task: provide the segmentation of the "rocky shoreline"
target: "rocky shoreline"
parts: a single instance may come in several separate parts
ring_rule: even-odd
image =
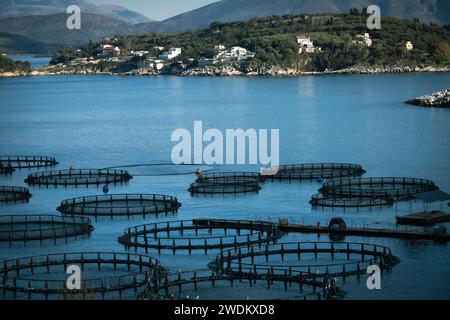
[[[278,67],[261,67],[256,69],[243,71],[231,65],[222,65],[218,66],[213,65],[198,67],[177,72],[159,72],[147,69],[137,69],[126,72],[117,73],[109,71],[100,71],[90,67],[75,69],[62,69],[55,70],[54,66],[40,69],[33,69],[30,73],[18,72],[8,72],[0,73],[0,77],[44,76],[63,75],[112,75],[135,76],[171,75],[180,76],[195,76],[216,77],[239,76],[246,76],[251,77],[256,76],[279,77],[311,75],[353,74],[368,74],[391,73],[431,72],[450,72],[450,66],[441,67],[427,66],[353,66],[345,69],[320,72],[310,72],[300,71],[290,68],[285,69]]]
[[[406,103],[419,106],[431,107],[442,108],[450,108],[450,89],[444,89],[446,90],[439,91],[429,94],[411,99],[411,100],[406,101]]]

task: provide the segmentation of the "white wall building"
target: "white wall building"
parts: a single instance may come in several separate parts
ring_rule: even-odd
[[[299,45],[298,53],[300,54],[304,52],[309,53],[320,52],[321,50],[321,48],[319,47],[315,47],[313,42],[310,37],[308,37],[304,35],[300,35],[296,37],[297,41],[297,42]]]
[[[218,59],[236,59],[240,60],[241,59],[252,58],[256,55],[252,52],[251,52],[244,48],[237,46],[233,46],[233,47],[226,51],[221,51],[217,56]]]
[[[160,59],[167,60],[171,60],[175,58],[180,55],[181,55],[182,49],[180,48],[170,48],[169,51],[165,52],[160,55],[159,56]]]
[[[372,40],[369,34],[370,33],[363,33],[365,34],[360,34],[356,35],[356,39],[357,43],[368,46],[369,48],[372,44]]]

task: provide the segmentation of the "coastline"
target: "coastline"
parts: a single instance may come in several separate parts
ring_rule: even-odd
[[[109,71],[103,72],[90,68],[83,68],[52,71],[53,67],[34,69],[30,72],[6,72],[0,73],[0,78],[21,77],[44,76],[79,75],[99,75],[122,76],[169,76],[192,77],[287,77],[293,77],[315,75],[315,76],[326,75],[340,75],[371,74],[398,73],[446,72],[450,72],[450,66],[439,67],[431,66],[403,66],[394,65],[390,66],[354,66],[338,70],[326,71],[321,72],[317,71],[298,71],[294,69],[283,69],[278,67],[264,68],[247,72],[243,72],[230,66],[220,66],[222,67],[211,66],[199,67],[178,72],[158,72],[139,69],[118,73]]]

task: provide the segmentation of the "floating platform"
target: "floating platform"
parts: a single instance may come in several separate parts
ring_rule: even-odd
[[[28,202],[29,200],[32,196],[28,189],[23,187],[13,186],[0,186],[0,202]]]
[[[94,229],[89,219],[82,217],[63,217],[51,215],[0,215],[0,242],[6,242],[10,244],[18,242],[27,243],[31,241],[41,241],[50,239],[54,240],[62,238],[66,238],[87,235],[91,233]]]
[[[9,167],[14,169],[33,168],[56,166],[58,163],[54,157],[38,156],[0,156],[0,163],[4,168]]]
[[[159,261],[152,257],[129,253],[89,252],[53,254],[12,259],[0,262],[0,293],[4,298],[37,300],[61,300],[136,299],[139,291],[144,289],[150,279],[157,277],[162,273]],[[68,290],[67,285],[67,268],[71,265],[77,265],[81,270],[81,289]]]
[[[323,234],[342,235],[349,235],[369,237],[383,237],[392,238],[415,239],[442,241],[450,241],[450,234],[445,234],[425,232],[415,231],[401,230],[374,228],[347,228],[349,227],[337,228],[334,226],[307,225],[283,223],[277,224],[273,223],[280,231],[288,233],[290,232]],[[197,219],[197,224],[214,225],[230,228],[241,226],[262,223],[257,221],[239,220],[206,219],[205,219]],[[271,224],[268,222],[262,222],[264,223]]]
[[[93,185],[98,186],[102,184],[112,184],[125,183],[132,179],[132,177],[127,171],[121,170],[97,169],[69,169],[66,170],[38,172],[30,174],[24,182],[32,186],[55,186],[53,187],[62,186],[66,187],[69,186],[88,186]]]
[[[437,223],[450,222],[450,214],[444,212],[438,211],[434,211],[430,212],[424,212],[418,213],[402,216],[396,216],[397,224],[410,225],[428,226],[433,225]]]
[[[122,217],[139,216],[145,217],[149,215],[153,215],[157,217],[161,215],[166,216],[173,213],[176,213],[181,206],[176,197],[154,194],[114,194],[110,195],[102,195],[82,197],[64,200],[57,209],[64,215],[76,215],[98,217],[108,217],[112,218],[122,216]]]

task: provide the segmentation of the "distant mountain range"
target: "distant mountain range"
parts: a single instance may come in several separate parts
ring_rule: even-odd
[[[16,34],[0,33],[0,52],[6,52],[11,54],[33,53],[38,54],[48,54],[57,50],[61,48],[59,47],[61,46],[42,43]]]
[[[0,32],[12,34],[17,34],[41,43],[44,51],[47,45],[64,45],[81,46],[86,44],[89,40],[98,41],[107,36],[138,34],[153,32],[173,32],[207,28],[211,22],[218,21],[225,22],[247,20],[259,15],[259,17],[300,13],[348,13],[352,7],[361,10],[371,4],[376,4],[380,6],[382,15],[411,19],[418,18],[424,22],[433,22],[441,25],[450,24],[450,0],[320,0],[223,0],[173,17],[160,22],[151,20],[140,14],[118,6],[108,5],[96,6],[84,0],[0,0]],[[65,11],[70,4],[78,4],[82,10],[82,30],[67,30],[66,25],[67,15]],[[0,50],[6,51],[1,45]]]
[[[107,16],[127,22],[132,24],[148,22],[152,21],[152,20],[141,14],[116,5],[101,5],[97,6],[86,1],[82,0],[0,0],[0,19],[26,16],[33,15],[50,15],[60,13],[65,13],[68,6],[73,5],[78,5],[82,12]]]

